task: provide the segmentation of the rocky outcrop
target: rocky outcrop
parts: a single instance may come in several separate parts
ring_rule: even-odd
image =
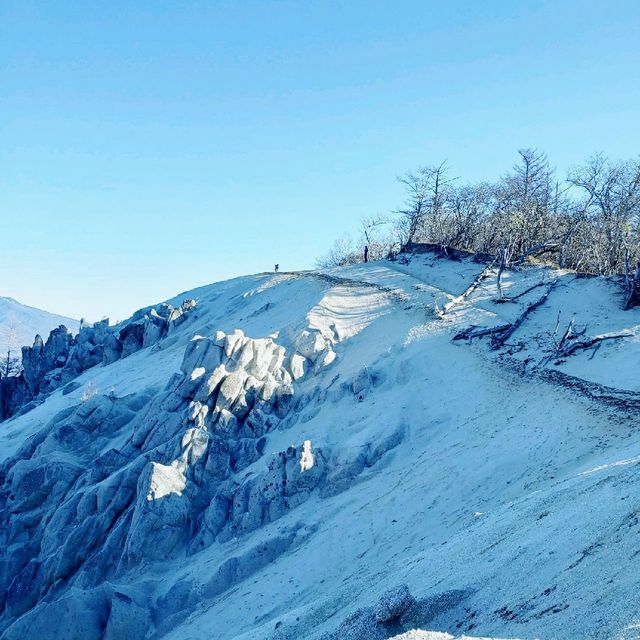
[[[89,325],[82,325],[76,337],[63,325],[51,331],[46,342],[37,334],[32,347],[22,347],[22,361],[23,371],[17,376],[3,379],[0,389],[0,420],[10,417],[31,401],[39,400],[58,388],[67,384],[86,370],[100,364],[108,365],[141,349],[155,344],[187,319],[189,312],[197,305],[194,299],[186,299],[177,309],[166,303],[138,312],[123,326],[110,327],[108,319]]]
[[[36,336],[32,347],[22,347],[22,354],[23,376],[29,390],[33,397],[37,396],[43,386],[47,388],[49,384],[43,385],[44,378],[55,370],[64,368],[73,342],[73,336],[63,324],[56,329],[52,330],[45,344],[39,335]],[[49,381],[53,378],[49,375]]]
[[[419,627],[431,625],[436,618],[441,619],[458,606],[474,592],[470,589],[455,589],[434,593],[417,600],[410,591],[408,585],[402,583],[383,592],[372,605],[358,608],[345,618],[335,630],[322,635],[319,640],[473,640],[471,636],[463,635],[456,638],[446,633],[420,631]]]
[[[0,422],[14,415],[24,406],[32,400],[32,395],[27,386],[23,376],[9,376],[0,378]]]
[[[129,322],[122,327],[117,335],[117,340],[121,347],[120,350],[123,358],[145,347],[151,346],[167,335],[176,327],[181,325],[187,318],[190,311],[195,308],[197,303],[194,299],[186,298],[177,309],[167,303],[160,304],[155,307],[141,310],[134,314]]]
[[[193,552],[211,543],[224,530],[224,537],[260,526],[282,511],[277,488],[288,473],[292,477],[299,452],[294,448],[270,468],[271,476],[253,486],[244,485],[241,490],[247,498],[241,499],[235,475],[262,456],[265,444],[264,438],[290,411],[293,395],[293,378],[289,368],[291,361],[285,349],[271,338],[248,338],[240,329],[228,334],[219,331],[213,337],[195,336],[187,347],[179,376],[174,380],[170,395],[161,402],[174,409],[179,406],[185,421],[142,422],[134,433],[133,442],[145,448],[153,445],[164,453],[148,464],[138,484],[137,497],[132,516],[132,525],[126,538],[123,559],[124,565],[131,566],[150,554],[156,559],[163,558],[195,537],[197,542],[189,546]],[[318,341],[318,349],[326,349],[326,343]],[[268,485],[272,492],[261,493]],[[297,486],[292,482],[290,492]]]
[[[313,490],[321,486],[326,476],[327,462],[324,452],[320,449],[313,450],[311,443],[308,439],[302,445],[289,447],[286,451],[280,452],[271,458],[266,472],[239,484],[232,481],[222,484],[203,513],[203,525],[197,538],[192,545],[194,549],[211,543],[216,537],[221,542],[244,535],[280,517],[301,504],[309,498]]]
[[[293,403],[295,378],[300,379],[335,359],[331,343],[314,330],[306,329],[290,343],[301,346],[302,353],[279,345],[273,337],[250,338],[241,331],[194,337],[187,345],[181,369],[156,396],[120,398],[97,395],[57,415],[47,427],[30,439],[0,470],[3,488],[0,494],[0,543],[6,551],[0,563],[0,593],[7,594],[0,605],[4,627],[19,616],[23,616],[7,630],[8,638],[18,637],[26,628],[41,628],[49,617],[58,615],[70,588],[75,590],[73,607],[81,628],[92,638],[96,629],[107,629],[107,637],[143,637],[150,628],[153,606],[120,592],[105,592],[103,588],[143,565],[179,555],[192,555],[211,545],[240,537],[286,515],[314,496],[321,499],[345,488],[401,440],[401,433],[374,445],[335,455],[307,440],[272,455],[260,466],[249,468],[265,456],[268,434],[289,417]],[[67,363],[83,362],[85,357],[99,357],[89,336],[108,332],[105,325],[70,341]],[[248,575],[264,562],[270,542],[242,560],[243,571]],[[237,566],[231,574],[224,570],[215,580],[216,593],[231,586],[239,575]],[[144,341],[145,331],[131,329],[117,337],[126,354],[125,342]],[[49,349],[43,344],[38,362],[49,362],[65,339],[57,337]],[[295,530],[284,539],[273,539],[273,554],[300,539]],[[151,321],[135,320],[151,336],[150,325],[157,326],[157,318],[146,312]],[[64,638],[64,630],[54,627],[51,638]],[[121,443],[117,448],[104,446],[115,439]],[[182,605],[177,602],[172,613],[179,615]],[[168,313],[166,331],[172,330]]]
[[[399,620],[405,612],[415,605],[416,601],[410,592],[407,584],[401,584],[386,591],[379,599],[374,607],[374,616],[377,623],[382,624],[387,624]]]

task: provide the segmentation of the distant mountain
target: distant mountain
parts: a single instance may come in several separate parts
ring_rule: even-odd
[[[0,352],[5,352],[10,333],[13,334],[11,340],[17,356],[20,356],[20,347],[25,345],[32,346],[35,334],[40,334],[45,341],[51,330],[63,324],[73,332],[77,332],[79,327],[79,321],[22,304],[11,297],[0,297]]]

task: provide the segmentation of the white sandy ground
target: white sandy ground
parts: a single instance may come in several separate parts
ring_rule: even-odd
[[[507,274],[505,292],[514,295],[543,278],[561,280],[548,299],[509,340],[512,354],[490,352],[487,339],[452,343],[452,334],[470,324],[490,326],[512,319],[545,290],[538,287],[516,304],[495,304],[495,278],[488,278],[470,298],[440,319],[435,312],[464,291],[484,265],[415,256],[408,265],[381,262],[322,272],[251,276],[209,286],[175,297],[177,303],[189,295],[198,298],[197,320],[159,344],[109,366],[89,370],[79,378],[82,388],[64,397],[59,390],[32,412],[1,425],[0,453],[4,459],[62,408],[77,403],[87,385],[120,395],[161,389],[179,366],[189,337],[240,328],[250,337],[274,335],[284,341],[289,327],[311,325],[336,342],[337,361],[316,375],[307,377],[295,388],[297,393],[350,381],[365,368],[376,382],[361,398],[349,393],[318,407],[309,405],[292,428],[270,433],[265,454],[246,473],[262,470],[270,456],[292,444],[347,452],[401,429],[405,439],[347,490],[327,499],[315,496],[280,519],[244,537],[214,544],[197,554],[147,566],[143,575],[128,576],[129,585],[144,584],[160,596],[182,577],[204,584],[220,563],[299,523],[309,535],[262,569],[215,598],[202,600],[187,618],[161,636],[173,640],[313,639],[332,629],[357,607],[370,606],[384,590],[404,581],[419,600],[454,589],[465,593],[458,604],[425,622],[432,631],[409,631],[395,640],[440,640],[473,636],[563,640],[640,638],[640,467],[640,422],[637,415],[588,399],[575,390],[547,383],[537,376],[544,366],[585,380],[630,391],[640,391],[640,311],[621,312],[616,287],[604,278],[576,279],[573,274],[533,269]],[[633,335],[572,356],[558,365],[546,362],[559,310],[563,327],[574,315],[579,326],[587,324],[587,335],[626,329]],[[524,375],[510,364],[511,358],[527,364]]]

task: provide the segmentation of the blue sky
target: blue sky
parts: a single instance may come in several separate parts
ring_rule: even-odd
[[[0,4],[0,216],[1,220],[0,293],[33,305],[76,317],[124,319],[135,309],[211,281],[269,269],[278,261],[283,269],[308,268],[344,231],[354,231],[361,216],[389,212],[403,197],[395,176],[419,165],[448,160],[455,173],[470,181],[496,178],[512,165],[519,147],[543,148],[561,173],[597,150],[622,159],[640,154],[640,3],[634,1],[475,2],[383,1],[143,1],[111,2],[3,0]]]

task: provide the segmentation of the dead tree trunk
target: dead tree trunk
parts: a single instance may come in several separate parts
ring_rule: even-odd
[[[514,296],[508,296],[502,300],[506,302],[514,302],[520,298],[524,296],[533,290],[539,287],[544,286],[545,282],[543,275],[543,279],[539,282],[529,287],[520,293]]]
[[[506,265],[507,258],[506,255],[506,250],[503,246],[499,253],[500,259],[497,274],[496,284],[498,295],[497,301],[500,302],[504,300],[501,284],[501,277]]]
[[[586,332],[586,326],[580,331],[574,331],[575,319],[572,319],[560,339],[555,345],[556,351],[556,356],[562,355],[566,345],[574,342]],[[558,325],[556,323],[556,328],[554,332],[554,337],[556,333]]]
[[[527,306],[520,316],[503,331],[499,334],[493,334],[491,342],[491,347],[495,350],[503,346],[504,344],[509,338],[523,323],[532,312],[545,303],[550,293],[558,282],[554,280],[543,295],[535,302]]]
[[[633,336],[633,332],[625,331],[626,332],[602,334],[594,336],[581,340],[576,339],[564,345],[557,351],[557,355],[563,357],[569,356],[578,350],[582,350],[587,349],[605,340],[620,339]]]
[[[512,264],[517,265],[523,264],[528,257],[536,257],[552,251],[557,251],[561,245],[557,240],[547,240],[529,249],[513,261]]]
[[[488,266],[477,276],[469,287],[459,296],[447,303],[444,307],[441,315],[445,314],[455,306],[463,303],[479,285],[482,281],[488,277],[498,257],[496,256]]]
[[[555,279],[542,296],[535,302],[529,305],[513,323],[504,324],[491,328],[479,328],[475,326],[471,326],[464,330],[457,333],[453,338],[454,341],[466,339],[469,340],[476,337],[491,336],[491,346],[494,350],[503,346],[506,341],[522,324],[531,313],[545,302],[551,292],[557,283]]]
[[[465,340],[488,335],[492,336],[503,332],[510,328],[511,324],[503,324],[505,325],[500,325],[490,328],[478,328],[477,326],[473,325],[464,330],[457,333],[452,339],[454,341],[461,340]]]

